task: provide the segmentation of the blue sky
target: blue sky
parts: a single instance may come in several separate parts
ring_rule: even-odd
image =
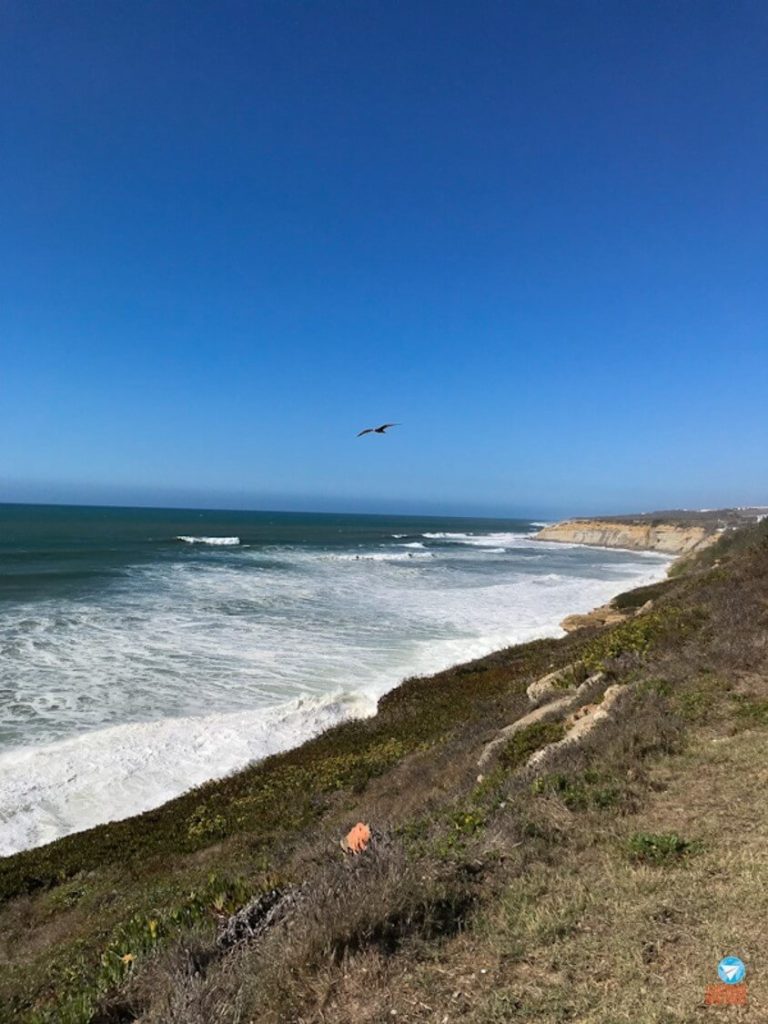
[[[559,514],[768,502],[768,9],[763,2],[387,2],[6,0],[0,12],[0,499],[367,510]],[[403,421],[389,436],[355,439],[359,428],[388,419]]]

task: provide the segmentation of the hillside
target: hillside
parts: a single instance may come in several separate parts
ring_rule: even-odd
[[[700,551],[715,542],[721,533],[757,522],[766,510],[746,508],[705,511],[692,511],[682,510],[648,513],[631,516],[609,516],[571,519],[545,527],[536,534],[535,540],[580,544],[635,550],[647,550],[676,555],[685,555]]]
[[[653,596],[628,594],[613,603],[629,616],[611,626],[582,628],[563,638],[514,647],[428,678],[413,678],[381,699],[375,718],[344,724],[312,741],[133,819],[106,825],[0,861],[0,1020],[17,1024],[144,1021],[148,1024],[320,1024],[324,1022],[556,1022],[658,1024],[719,1019],[765,1020],[768,1014],[765,937],[768,817],[768,522],[729,531],[687,562]],[[741,955],[748,967],[749,1011],[703,1007],[705,989],[725,954]],[[232,949],[215,940],[226,918],[256,896],[274,891],[275,923]],[[338,842],[357,820],[371,824],[375,842],[358,857],[343,854]]]

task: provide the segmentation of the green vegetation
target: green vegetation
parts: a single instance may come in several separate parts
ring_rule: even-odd
[[[137,967],[164,943],[183,934],[211,917],[211,913],[232,913],[251,896],[251,889],[241,880],[227,880],[212,872],[199,891],[191,891],[178,904],[155,916],[135,915],[119,925],[106,940],[95,970],[89,968],[85,960],[74,959],[65,967],[56,971],[57,998],[54,1005],[33,1011],[29,1018],[32,1024],[58,1024],[62,1021],[78,1024],[91,1018],[95,1014],[99,998],[123,984]]]
[[[571,775],[563,773],[553,773],[541,776],[533,782],[531,789],[534,794],[557,795],[569,810],[580,811],[592,808],[602,809],[620,806],[628,800],[626,781],[603,770],[588,769],[582,772]]]
[[[757,526],[749,526],[738,529],[726,529],[716,542],[697,554],[677,560],[669,569],[669,576],[673,578],[693,573],[705,572],[725,560],[733,560],[750,552],[755,548],[768,543],[764,529],[760,537],[762,523]]]
[[[706,617],[704,610],[696,607],[680,608],[673,605],[662,608],[623,622],[594,638],[582,652],[582,660],[590,671],[609,668],[612,660],[625,656],[640,658],[648,654],[653,647],[671,639],[678,642],[701,627]]]
[[[408,757],[435,755],[458,729],[471,731],[474,723],[496,719],[501,726],[515,706],[525,707],[524,689],[530,679],[549,669],[554,658],[567,663],[569,655],[556,641],[538,641],[426,679],[411,679],[381,700],[377,718],[345,723],[295,750],[276,756],[229,778],[209,784],[142,816],[103,826],[0,861],[0,897],[7,906],[0,919],[20,935],[19,955],[0,967],[0,1021],[36,1020],[35,1015],[74,1013],[73,1021],[89,1021],[88,1013],[72,1007],[92,1005],[105,991],[102,959],[117,933],[131,921],[172,918],[187,905],[190,893],[200,892],[211,869],[235,879],[244,891],[260,892],[272,870],[285,862],[313,825],[333,812],[338,796],[347,801],[364,792],[377,778]],[[33,897],[32,913],[17,923],[14,898]],[[21,955],[28,937],[52,935],[32,957]],[[173,929],[161,928],[151,950],[165,948],[177,936]],[[68,903],[71,908],[69,927],[61,934],[51,925]],[[215,920],[209,914],[195,924],[211,935]],[[146,950],[129,966],[132,977],[139,969]]]
[[[558,673],[556,677],[553,681],[554,685],[557,689],[567,690],[576,688],[587,679],[589,672],[587,665],[580,661],[575,663]]]
[[[198,789],[145,815],[107,825],[0,861],[0,1020],[5,1024],[93,1024],[139,1020],[146,1024],[291,1024],[356,1019],[363,1005],[371,1021],[396,1017],[418,1024],[462,1018],[471,1024],[606,1020],[594,1014],[593,965],[599,962],[615,1018],[647,1024],[682,1024],[701,999],[702,962],[712,945],[738,951],[740,941],[760,947],[768,905],[760,867],[768,814],[768,527],[767,523],[725,537],[655,594],[652,611],[619,624],[516,647],[429,678],[411,679],[381,700],[377,716],[333,729],[303,746]],[[544,776],[521,771],[532,753],[566,735],[562,721],[540,722],[513,735],[479,783],[476,760],[486,744],[531,708],[524,691],[532,681],[571,664],[574,681],[598,667],[627,689],[626,712],[583,742],[563,745]],[[302,883],[307,894],[289,929],[278,928],[232,957],[215,945],[216,920],[276,884]],[[370,821],[388,837],[381,853],[353,860],[342,855],[337,841],[357,820]],[[673,949],[677,988],[659,1000],[647,977],[667,977]]]
[[[759,699],[745,695],[733,694],[732,698],[735,703],[735,723],[737,727],[743,728],[768,726],[768,699]]]
[[[515,733],[509,741],[502,749],[499,756],[499,762],[505,769],[515,769],[525,764],[532,754],[544,746],[561,740],[565,733],[563,724],[558,721],[545,721],[532,724]]]
[[[650,834],[638,832],[631,835],[627,843],[627,848],[630,859],[634,861],[655,865],[666,865],[678,862],[694,853],[701,852],[701,842],[686,840],[674,833],[664,834]]]
[[[673,580],[665,580],[658,583],[642,587],[620,594],[611,601],[611,606],[621,611],[633,611],[639,609],[650,600],[654,601],[664,594],[669,592],[675,585]]]

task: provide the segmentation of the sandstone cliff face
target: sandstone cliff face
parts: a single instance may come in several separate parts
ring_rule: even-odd
[[[686,525],[675,523],[654,522],[627,523],[596,519],[573,519],[544,528],[535,535],[535,540],[562,542],[635,550],[651,550],[676,555],[680,555],[698,551],[714,542],[718,536],[717,531],[706,525]]]

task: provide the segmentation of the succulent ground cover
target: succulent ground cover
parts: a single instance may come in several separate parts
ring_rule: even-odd
[[[383,698],[375,718],[341,725],[299,748],[207,785],[142,816],[106,825],[0,861],[0,1021],[26,1024],[146,1021],[173,1024],[319,1024],[330,1020],[439,1022],[552,1021],[665,1024],[743,1013],[746,1021],[768,1019],[764,929],[768,908],[768,757],[768,522],[733,533],[678,567],[646,612],[618,624],[508,649],[432,677],[411,679]],[[627,687],[620,718],[565,754],[557,765],[533,778],[525,767],[530,754],[564,735],[560,721],[520,731],[479,779],[477,756],[497,732],[531,710],[525,687],[549,672],[575,663],[605,672],[607,684]],[[295,914],[257,939],[225,950],[216,942],[221,921],[264,894],[302,887]],[[704,992],[721,956],[732,953],[748,962],[749,1009],[703,1007]],[[367,822],[388,841],[352,858],[338,844],[357,822]],[[648,595],[623,598],[623,608],[641,608]]]

